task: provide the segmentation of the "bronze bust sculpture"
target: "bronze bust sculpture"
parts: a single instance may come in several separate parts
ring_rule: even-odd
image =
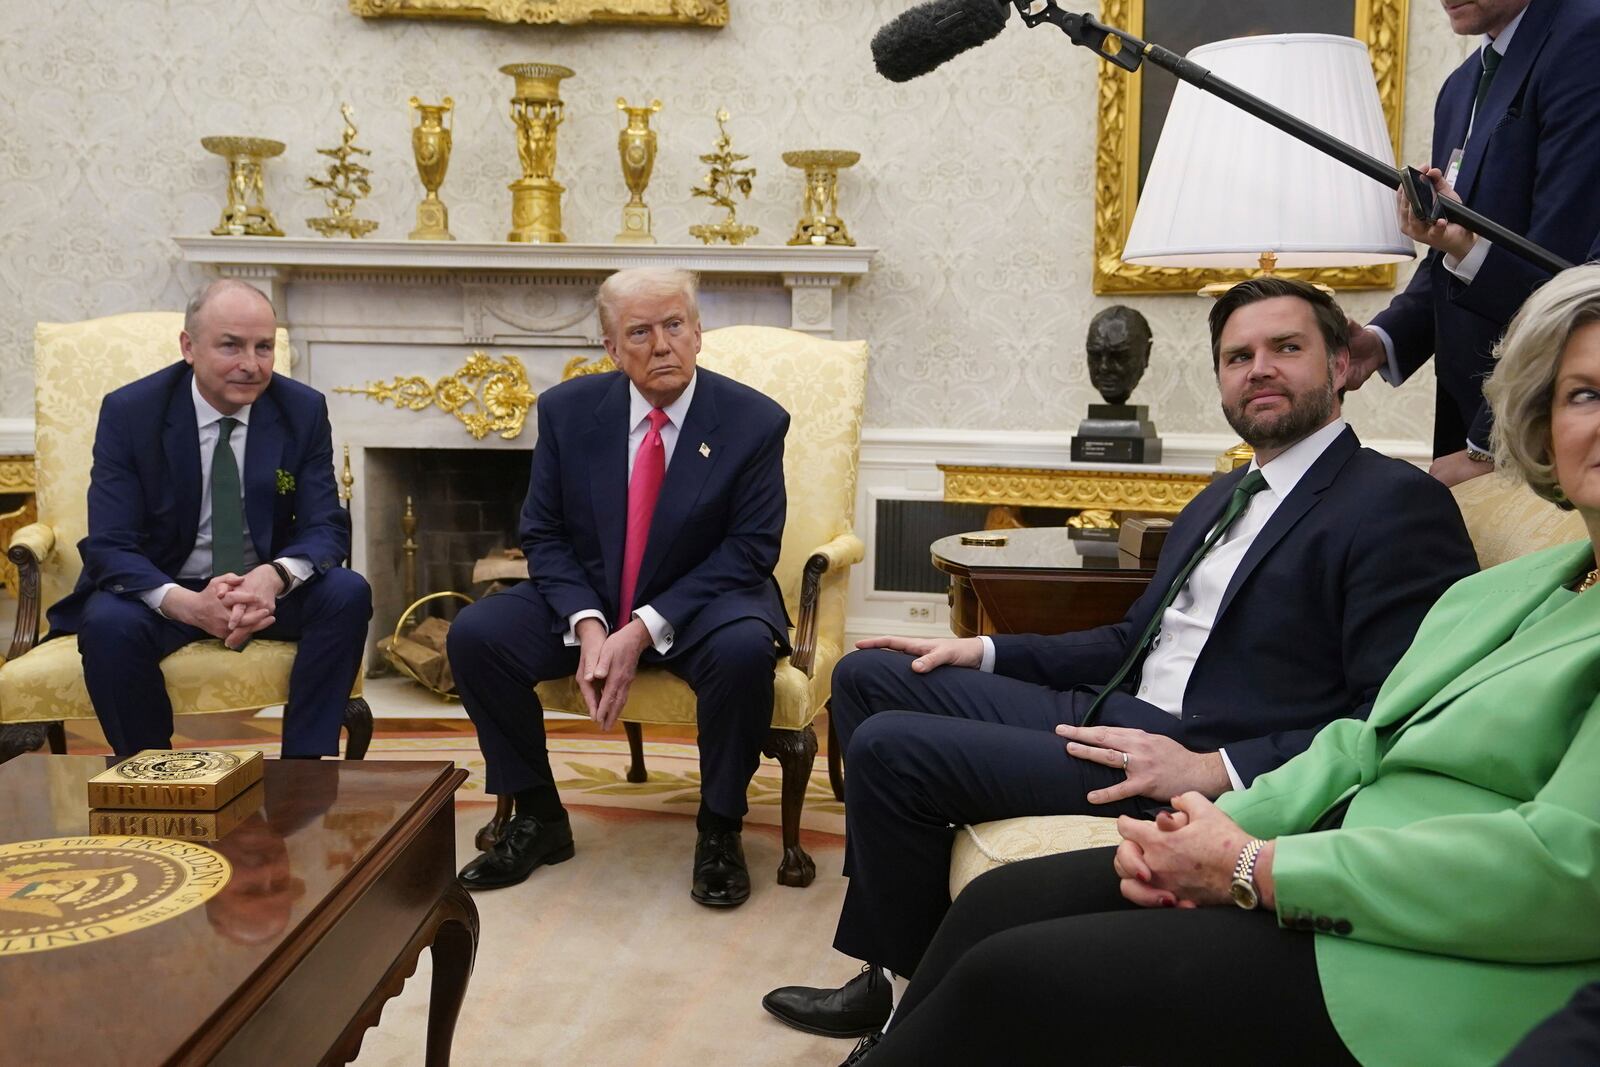
[[[1087,360],[1091,382],[1108,405],[1125,404],[1145,372],[1154,340],[1148,322],[1140,312],[1127,306],[1117,305],[1101,310],[1090,322],[1086,344]]]

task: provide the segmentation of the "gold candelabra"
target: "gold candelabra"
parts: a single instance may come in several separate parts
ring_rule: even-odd
[[[719,136],[713,153],[700,155],[700,161],[709,165],[704,187],[693,187],[692,195],[709,199],[717,206],[726,210],[728,216],[718,223],[694,225],[690,229],[690,234],[708,245],[723,241],[733,245],[740,245],[760,231],[757,227],[738,223],[736,217],[737,205],[733,195],[738,192],[748,201],[757,172],[755,168],[736,166],[750,157],[731,151],[731,137],[724,126],[731,116],[727,109],[719,109],[716,116],[719,128]]]
[[[663,104],[656,98],[646,107],[630,107],[624,98],[617,99],[617,109],[626,114],[626,126],[619,134],[618,145],[624,179],[631,196],[629,202],[623,208],[621,232],[614,239],[615,243],[655,244],[651,215],[643,197],[651,177],[657,149],[657,133],[649,127],[651,116],[659,112]]]
[[[453,109],[453,98],[446,96],[442,103],[436,105],[424,104],[416,95],[409,99],[409,106],[418,113],[418,124],[412,129],[412,144],[416,168],[426,194],[417,209],[417,227],[408,235],[411,240],[455,240],[448,227],[448,210],[437,193],[444,181],[450,158],[453,137],[451,128],[444,125],[444,119]]]
[[[354,211],[356,204],[370,194],[370,169],[358,161],[358,156],[370,156],[370,151],[354,144],[358,131],[353,121],[353,110],[348,103],[341,103],[340,110],[345,122],[340,146],[317,149],[318,153],[334,161],[326,167],[326,177],[310,176],[306,178],[306,187],[323,191],[329,216],[307,219],[307,225],[322,236],[329,237],[344,234],[352,238],[360,238],[377,229],[380,224],[375,220],[355,217]]]
[[[235,136],[213,136],[201,138],[201,144],[206,150],[227,159],[229,166],[227,203],[218,225],[211,232],[215,235],[284,237],[270,209],[265,206],[263,164],[266,159],[280,155],[286,149],[283,142],[262,138]]]
[[[838,172],[857,163],[860,158],[860,152],[836,150],[803,150],[783,153],[782,158],[787,165],[805,170],[805,200],[803,214],[788,245],[826,246],[831,245],[854,246],[855,242],[842,219],[838,216],[837,201]]]
[[[565,189],[554,177],[557,154],[557,131],[564,118],[564,104],[559,95],[559,82],[574,75],[574,71],[563,66],[543,63],[523,63],[504,66],[499,70],[515,79],[515,93],[511,101],[522,177],[509,185],[513,198],[513,226],[506,240],[513,242],[534,243],[559,243],[567,240],[561,228],[561,197]]]

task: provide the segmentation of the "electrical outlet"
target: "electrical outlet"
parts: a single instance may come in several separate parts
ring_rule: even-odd
[[[931,622],[933,619],[933,610],[931,606],[923,605],[913,605],[908,608],[908,616],[912,621],[923,622]]]

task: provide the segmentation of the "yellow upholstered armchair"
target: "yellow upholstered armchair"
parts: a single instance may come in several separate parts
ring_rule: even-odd
[[[150,311],[67,324],[38,324],[35,337],[37,508],[41,521],[17,531],[8,547],[8,557],[19,569],[20,594],[14,634],[6,661],[0,667],[0,761],[48,743],[53,752],[65,752],[64,720],[94,719],[75,638],[41,641],[42,610],[71,591],[82,568],[76,545],[87,532],[87,492],[100,399],[107,393],[182,358],[178,341],[183,315]],[[175,714],[253,710],[285,702],[296,645],[292,642],[256,640],[242,653],[226,652],[216,640],[192,643],[163,660],[161,666]],[[371,712],[359,693],[359,679],[345,716],[347,758],[363,758],[371,736]],[[286,371],[293,358],[285,334],[278,335],[279,370]]]
[[[1587,530],[1578,513],[1562,511],[1533,494],[1522,482],[1498,476],[1485,476],[1462,483],[1452,489],[1475,549],[1480,567],[1486,569],[1530,553],[1587,537]],[[1121,843],[1113,818],[1065,815],[1015,818],[966,827],[959,831],[953,851],[949,884],[952,899],[975,877],[1002,863],[1080,849]]]
[[[777,873],[780,885],[808,886],[815,877],[815,865],[800,845],[798,825],[818,745],[812,722],[829,697],[833,667],[843,653],[846,591],[849,567],[864,557],[864,546],[852,529],[868,350],[865,342],[836,342],[781,328],[740,326],[706,332],[699,364],[761,391],[785,408],[792,418],[783,456],[788,509],[776,575],[793,625],[791,633],[792,656],[778,660],[771,728],[763,751],[782,766],[782,832],[784,855]],[[645,782],[641,724],[693,725],[696,721],[696,698],[686,684],[663,669],[640,671],[622,714],[633,758],[628,781]],[[538,694],[545,707],[582,710],[584,705],[573,678],[539,685]],[[501,796],[494,819],[477,836],[479,848],[491,848],[511,813],[511,797]],[[612,370],[607,360],[579,371]]]

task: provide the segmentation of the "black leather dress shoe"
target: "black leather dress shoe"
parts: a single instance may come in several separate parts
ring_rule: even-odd
[[[841,1063],[840,1067],[854,1067],[866,1060],[868,1054],[879,1042],[883,1036],[882,1032],[875,1032],[862,1038],[853,1049],[845,1061]]]
[[[750,894],[750,881],[742,846],[741,834],[736,831],[700,832],[696,842],[691,896],[696,902],[709,907],[735,907],[745,902]]]
[[[464,867],[457,877],[464,888],[475,891],[507,887],[521,883],[539,866],[564,862],[576,855],[569,821],[543,822],[530,815],[513,815],[497,845]]]
[[[892,993],[889,982],[879,967],[867,964],[855,978],[837,989],[791,986],[774,989],[763,998],[762,1005],[770,1013],[791,1027],[816,1035],[840,1038],[868,1036],[877,1032],[886,1024],[892,1009]]]

